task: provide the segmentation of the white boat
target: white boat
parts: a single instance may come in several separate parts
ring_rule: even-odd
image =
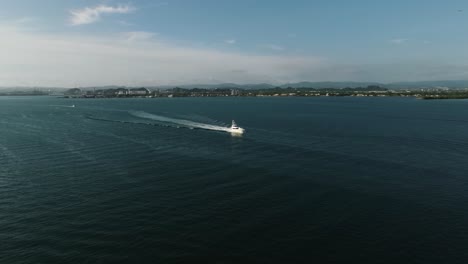
[[[244,129],[238,126],[237,125],[234,120],[232,120],[232,124],[230,128],[228,128],[228,132],[238,134],[242,134],[246,131]]]

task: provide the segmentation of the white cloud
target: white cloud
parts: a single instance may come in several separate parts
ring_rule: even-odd
[[[158,34],[155,34],[157,33],[142,31],[134,31],[130,32],[124,32],[123,35],[128,41],[147,41],[151,39]]]
[[[134,26],[135,24],[128,22],[124,20],[121,20],[117,21],[120,25],[127,26]]]
[[[119,5],[114,7],[105,5],[100,5],[93,8],[88,7],[81,9],[74,10],[70,11],[71,16],[70,19],[70,24],[75,26],[94,23],[100,20],[103,14],[127,14],[132,12],[136,9],[128,5]]]
[[[167,6],[170,4],[167,2],[158,2],[160,3],[155,3],[154,6],[158,7],[163,6]]]
[[[257,55],[178,45],[168,40],[153,37],[153,32],[128,32],[119,34],[98,36],[64,33],[40,33],[36,31],[23,31],[12,28],[5,28],[0,25],[0,42],[3,46],[0,50],[0,86],[59,86],[66,87],[116,84],[121,85],[149,85],[226,82],[247,83],[267,82],[278,83],[299,80],[311,72],[315,72],[325,63],[321,58],[303,56]]]
[[[266,47],[272,50],[277,51],[281,51],[285,50],[285,48],[281,46],[274,44],[270,44],[266,45]]]
[[[398,44],[396,45],[402,44],[408,41],[408,39],[398,38],[390,40],[391,43]]]
[[[41,21],[42,20],[36,17],[24,16],[26,17],[21,17],[13,19],[1,19],[0,17],[0,26],[3,25],[3,28],[10,27],[14,29],[24,29],[22,30],[28,29],[30,30],[36,27]]]
[[[17,19],[13,21],[13,24],[17,24],[21,25],[22,24],[26,24],[31,23],[37,21],[37,18],[33,17],[24,17]]]
[[[230,44],[231,45],[236,44],[236,40],[234,39],[228,39],[224,41],[226,44]]]

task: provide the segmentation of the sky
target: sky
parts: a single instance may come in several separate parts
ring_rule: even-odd
[[[27,86],[72,87],[111,85],[144,86],[195,84],[238,83],[264,83],[279,84],[302,81],[357,81],[384,82],[468,79],[468,1],[458,0],[291,0],[287,1],[267,0],[132,0],[76,0],[72,1],[54,0],[0,0],[0,86]]]

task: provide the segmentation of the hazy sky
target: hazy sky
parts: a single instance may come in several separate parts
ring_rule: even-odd
[[[282,83],[300,81],[376,81],[384,82],[447,79],[468,79],[468,0],[291,0],[287,1],[265,0],[173,0],[162,1],[144,0],[125,1],[103,0],[77,0],[73,1],[53,0],[0,0],[0,86],[43,86],[148,85],[233,82],[240,83]]]

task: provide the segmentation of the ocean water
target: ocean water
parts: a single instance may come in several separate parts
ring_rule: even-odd
[[[468,100],[420,100],[404,98],[179,98],[137,99],[68,99],[48,97],[0,97],[0,263],[337,263],[468,263]],[[223,130],[234,118],[247,132],[242,136],[233,136]]]

